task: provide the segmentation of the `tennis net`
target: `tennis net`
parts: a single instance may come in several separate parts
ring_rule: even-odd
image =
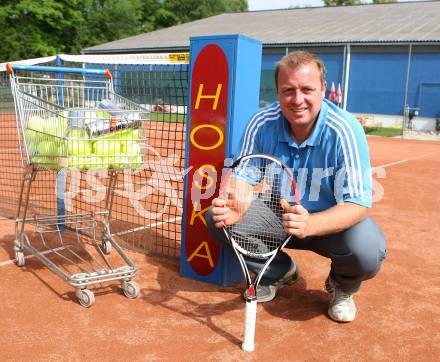
[[[186,108],[188,85],[188,53],[168,53],[164,54],[74,55],[65,55],[21,61],[21,63],[40,65],[57,65],[95,69],[109,69],[113,77],[114,92],[139,104],[149,112],[149,120],[142,125],[147,143],[143,146],[145,160],[142,167],[118,173],[110,221],[111,231],[125,247],[143,252],[178,258],[180,253],[185,145]],[[29,215],[52,215],[58,213],[61,201],[66,212],[100,211],[105,206],[105,191],[109,185],[108,173],[104,171],[94,172],[67,171],[61,182],[57,171],[49,170],[38,173],[32,185]],[[0,217],[14,220],[20,194],[20,187],[23,177],[23,169],[19,155],[15,110],[5,65],[0,63],[0,162],[4,169],[0,176]]]

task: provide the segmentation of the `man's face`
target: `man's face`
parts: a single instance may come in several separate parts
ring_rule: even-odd
[[[320,74],[318,67],[314,62],[309,64],[301,65],[295,68],[284,66],[279,69],[278,78],[278,97],[283,114],[288,121],[291,129],[294,134],[306,132],[310,133],[320,111],[322,99],[325,97],[325,85],[321,85]]]

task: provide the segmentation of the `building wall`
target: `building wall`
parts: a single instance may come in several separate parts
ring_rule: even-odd
[[[365,113],[402,116],[405,103],[413,110],[417,110],[420,117],[440,118],[440,47],[436,46],[403,46],[384,46],[352,46],[349,50],[342,47],[311,47],[306,49],[320,55],[327,67],[327,98],[332,82],[337,86],[339,82],[344,90],[345,66],[349,60],[348,89],[346,109],[355,113]],[[266,104],[276,99],[276,93],[274,87],[274,73],[275,63],[289,50],[296,49],[292,48],[265,49],[263,53],[261,91],[260,96],[260,105]],[[348,50],[350,55],[347,59]]]
[[[430,52],[425,48],[417,49],[417,47],[413,47],[412,59],[410,64],[411,70],[409,80],[408,105],[420,109],[419,114],[420,116],[440,118],[440,48],[436,53]]]
[[[403,111],[408,54],[401,49],[393,49],[394,51],[385,48],[381,49],[372,49],[356,47],[352,47],[351,52],[349,82],[348,87],[347,110],[359,113],[367,113],[391,115],[402,115]]]
[[[276,92],[274,78],[274,72],[276,64],[286,53],[286,52],[295,50],[296,48],[281,48],[277,49],[266,49],[263,51],[262,64],[260,93],[260,105],[263,106],[276,100]],[[327,73],[326,79],[328,84],[326,95],[328,97],[332,82],[334,82],[336,88],[339,82],[342,84],[343,78],[344,52],[343,47],[331,47],[326,48],[308,48],[306,49],[319,55],[324,62],[326,67]]]

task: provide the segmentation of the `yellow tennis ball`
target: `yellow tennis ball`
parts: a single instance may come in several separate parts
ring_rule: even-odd
[[[89,165],[89,161],[87,157],[74,155],[75,156],[69,156],[68,159],[68,169],[73,170],[84,170],[88,169]]]
[[[139,168],[143,165],[143,160],[142,156],[138,155],[139,156],[133,156],[129,157],[130,167],[130,168],[134,169]]]
[[[122,148],[122,152],[128,156],[133,156],[140,155],[141,153],[141,149],[140,144],[136,141],[129,140],[127,141],[121,141]]]
[[[39,168],[47,170],[56,169],[58,168],[58,162],[59,158],[57,157],[38,156],[34,156],[31,158],[31,162],[39,167]]]
[[[112,167],[115,168],[128,168],[129,166],[130,160],[129,162],[129,157],[124,154],[119,154],[112,156],[113,158],[112,163]]]
[[[120,153],[120,150],[121,146],[119,142],[115,140],[103,139],[105,140],[96,140],[93,144],[93,152],[94,154],[102,156],[107,155],[112,155]]]
[[[37,146],[37,151],[39,155],[44,156],[58,156],[58,151],[59,151],[57,142],[47,141],[41,141]]]
[[[37,115],[33,115],[35,116],[31,116],[27,121],[26,127],[27,129],[31,129],[35,131],[44,133],[44,128],[45,120],[41,117]]]
[[[101,157],[92,154],[86,157],[87,163],[87,169],[92,169],[90,170],[97,169],[101,169],[102,167],[102,162]]]
[[[86,140],[69,140],[67,141],[68,145],[68,154],[71,155],[90,155],[92,152],[92,146],[90,141]]]
[[[114,160],[113,155],[103,155],[105,156],[101,156],[97,157],[99,158],[98,165],[100,165],[96,168],[101,169],[107,169],[111,168],[112,163]]]
[[[67,119],[66,121],[63,117],[59,117],[55,116],[46,119],[43,127],[44,131],[44,133],[55,137],[60,138],[64,137],[67,131]]]
[[[32,142],[38,143],[38,133],[31,129],[26,129],[25,132],[25,140],[28,144]]]

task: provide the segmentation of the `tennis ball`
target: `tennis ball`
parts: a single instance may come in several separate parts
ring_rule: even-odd
[[[131,168],[133,169],[138,168],[142,166],[143,162],[142,156],[138,155],[139,156],[135,156],[129,157],[130,167]]]
[[[98,140],[93,143],[93,153],[97,155],[112,155],[120,153],[120,149],[121,147],[120,143],[114,140],[109,140],[103,139],[105,140]]]
[[[96,169],[100,169],[102,165],[101,157],[91,154],[91,155],[85,157],[87,163],[86,168],[91,170]]]
[[[133,128],[128,130],[128,137],[132,139],[137,139],[141,138],[140,129],[136,128],[134,130]]]
[[[117,132],[111,132],[109,133],[105,133],[96,137],[97,140],[112,139],[116,139],[117,137]]]
[[[70,130],[69,129],[67,136],[68,138],[77,139],[88,139],[88,137],[87,132],[83,129],[78,128],[74,128]]]
[[[67,128],[67,120],[66,120],[61,117],[51,117],[47,119],[46,119],[43,127],[44,133],[55,137],[62,138],[66,134]]]
[[[33,156],[31,160],[33,164],[37,165],[39,168],[48,170],[53,169],[57,169],[58,167],[58,157],[35,156],[34,156]]]
[[[140,155],[141,153],[141,148],[139,143],[135,141],[130,140],[128,141],[121,141],[122,150],[122,154],[123,153],[128,156],[133,156]]]
[[[73,170],[85,170],[89,168],[89,160],[87,157],[81,156],[69,156],[68,159],[68,169]]]
[[[129,130],[125,129],[121,130],[119,130],[115,132],[114,133],[116,137],[116,138],[121,139],[123,139],[128,138]]]
[[[128,130],[126,137],[133,140],[136,140],[141,138],[141,133],[139,129],[132,129]]]
[[[39,132],[44,132],[44,124],[45,122],[43,118],[37,115],[30,117],[27,122],[26,128],[29,129]]]
[[[74,128],[67,132],[67,150],[69,155],[90,155],[92,152],[92,142],[88,138],[87,132],[82,129],[78,129]]]
[[[107,112],[103,111],[99,111],[97,112],[96,113],[96,118],[99,119],[107,119],[111,117],[111,115]]]
[[[116,137],[122,140],[132,140],[130,141],[136,140],[140,138],[140,130],[138,129],[134,129],[130,128],[132,129],[125,129],[115,132],[114,133],[118,136]]]
[[[37,151],[40,156],[58,156],[58,152],[59,150],[58,145],[56,142],[48,141],[42,141],[38,143],[37,147]]]
[[[36,144],[44,137],[44,119],[39,116],[33,116],[28,119],[24,137],[28,145],[32,142]]]
[[[129,166],[130,160],[129,162],[129,157],[123,154],[116,154],[118,155],[111,156],[111,167],[114,168],[125,168]]]
[[[63,140],[61,140],[58,144],[58,149],[59,155],[63,156],[67,156],[67,141]]]
[[[29,155],[36,155],[38,152],[38,143],[34,142],[27,142],[27,147]]]
[[[81,139],[68,139],[67,142],[67,146],[68,154],[71,155],[90,155],[92,152],[92,144],[89,140]]]
[[[40,139],[40,133],[33,131],[35,130],[30,129],[26,129],[25,132],[25,140],[29,146],[30,143],[38,143]]]
[[[96,164],[93,166],[97,169],[101,169],[106,170],[104,169],[109,169],[111,165],[111,156],[105,156],[103,157],[96,157]]]

